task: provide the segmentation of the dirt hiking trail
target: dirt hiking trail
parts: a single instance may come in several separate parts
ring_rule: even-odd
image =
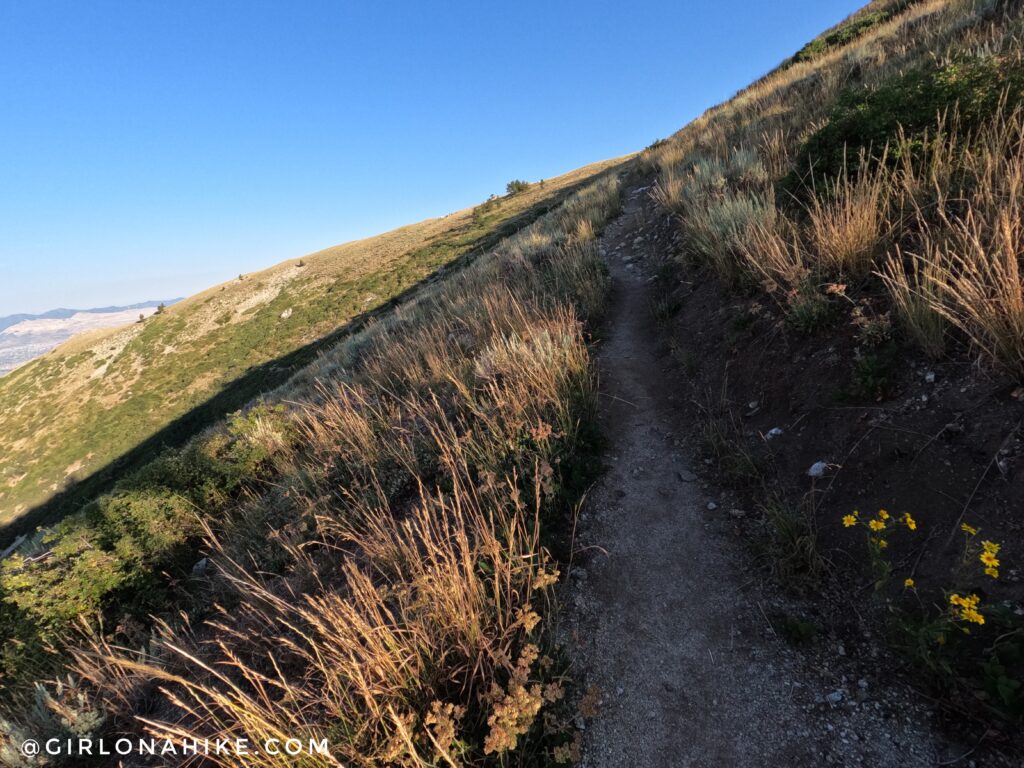
[[[567,616],[561,629],[573,655],[574,675],[601,693],[600,714],[585,725],[583,765],[592,768],[678,766],[776,766],[783,768],[829,765],[894,766],[969,765],[956,759],[970,748],[942,743],[930,727],[931,713],[906,696],[883,690],[886,683],[846,677],[836,669],[819,669],[774,634],[764,604],[766,588],[749,551],[728,534],[730,511],[724,502],[709,510],[710,497],[691,468],[684,445],[688,431],[675,426],[672,360],[661,351],[651,305],[655,221],[646,188],[628,194],[623,214],[606,229],[600,244],[612,276],[613,296],[598,354],[602,394],[601,423],[608,442],[607,471],[591,492],[580,519],[576,547],[588,553],[570,575]]]

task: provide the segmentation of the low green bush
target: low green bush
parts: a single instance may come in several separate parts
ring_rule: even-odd
[[[892,0],[887,3],[873,3],[878,7],[870,11],[865,8],[846,21],[816,38],[807,44],[783,64],[783,68],[799,63],[812,61],[832,50],[846,46],[860,38],[870,30],[896,17],[921,0]]]
[[[39,560],[16,555],[6,559],[0,568],[0,579],[5,600],[18,608],[26,621],[36,628],[43,639],[69,626],[80,616],[94,613],[105,596],[122,585],[127,577],[126,566],[117,553],[102,546],[101,534],[84,526],[70,523],[61,527],[52,536],[53,548]],[[4,634],[16,628],[7,623]]]
[[[793,170],[781,184],[786,191],[795,192],[806,188],[805,179],[813,173],[815,179],[838,177],[845,169],[852,175],[856,174],[860,151],[865,150],[878,156],[888,144],[888,159],[892,162],[899,160],[901,153],[923,147],[927,135],[935,133],[940,117],[957,112],[957,121],[946,126],[965,134],[970,133],[999,110],[1004,98],[1012,105],[1024,98],[1024,63],[999,56],[979,59],[963,59],[942,67],[920,68],[894,78],[875,88],[852,88],[842,93],[824,126],[812,134],[798,152]],[[908,141],[899,146],[894,145],[901,128]]]
[[[38,675],[38,666],[48,664],[46,645],[59,642],[82,618],[100,616],[112,603],[118,606],[117,620],[129,615],[141,621],[168,608],[168,581],[163,574],[185,578],[196,561],[195,543],[203,533],[200,518],[213,519],[241,490],[267,476],[275,452],[286,448],[294,437],[284,407],[261,404],[230,416],[225,427],[198,437],[179,450],[168,450],[148,465],[120,481],[112,492],[100,497],[44,535],[40,554],[12,555],[0,564],[0,634],[5,650],[2,666],[6,685],[17,685],[22,675]]]
[[[866,14],[851,20],[839,26],[834,30],[813,40],[798,51],[791,59],[791,63],[799,63],[814,60],[832,49],[844,46],[859,38],[868,30],[892,18],[898,12],[894,10],[883,10]]]

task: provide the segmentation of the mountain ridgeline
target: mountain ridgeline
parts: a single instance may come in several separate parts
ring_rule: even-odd
[[[599,163],[469,209],[291,260],[262,271],[244,275],[179,302],[143,322],[82,335],[0,379],[0,541],[33,529],[41,521],[54,521],[108,487],[112,480],[156,455],[165,446],[176,445],[284,380],[356,326],[459,258],[486,249],[559,203],[563,197],[609,164]]]

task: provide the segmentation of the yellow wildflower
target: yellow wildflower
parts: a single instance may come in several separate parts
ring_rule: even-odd
[[[904,582],[904,587],[907,588],[914,588],[915,586],[915,582],[913,578],[907,578]]]
[[[887,510],[883,509],[879,509],[879,518],[882,520],[887,520],[891,517]]]
[[[979,559],[985,566],[994,568],[998,566],[1000,562],[993,552],[985,551],[980,554]]]
[[[976,608],[980,601],[980,597],[973,594],[965,597],[953,592],[949,598],[950,603],[953,605],[965,608]]]
[[[904,523],[909,530],[913,531],[917,529],[917,524],[913,517],[908,513],[904,513],[902,519]]]
[[[873,531],[879,531],[884,530],[886,526],[884,522],[880,520],[870,520],[868,524],[869,528]]]
[[[884,549],[888,547],[888,543],[887,540],[883,539],[878,539],[877,543],[880,549]]]
[[[978,529],[965,523],[961,523],[961,530],[971,536],[978,534]]]
[[[997,568],[989,567],[984,570],[985,574],[995,579],[999,579],[999,572]]]
[[[843,526],[848,528],[854,526],[857,522],[857,518],[855,514],[846,514],[842,519]]]
[[[975,609],[964,609],[961,613],[961,618],[967,621],[981,625],[985,625],[985,617]]]
[[[985,539],[982,543],[982,547],[985,552],[996,556],[1002,546],[994,542]]]
[[[962,596],[954,593],[950,595],[949,600],[952,605],[960,609],[958,618],[962,620],[981,625],[985,624],[985,617],[976,609],[981,598],[977,595]]]

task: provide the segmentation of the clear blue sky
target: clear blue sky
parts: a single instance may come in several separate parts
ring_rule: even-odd
[[[640,148],[674,131],[776,64],[821,30],[856,10],[857,0],[705,0],[452,2],[174,1],[0,0],[0,315],[65,306],[88,307],[189,294],[215,283],[311,251],[475,204],[514,178],[539,179]]]

